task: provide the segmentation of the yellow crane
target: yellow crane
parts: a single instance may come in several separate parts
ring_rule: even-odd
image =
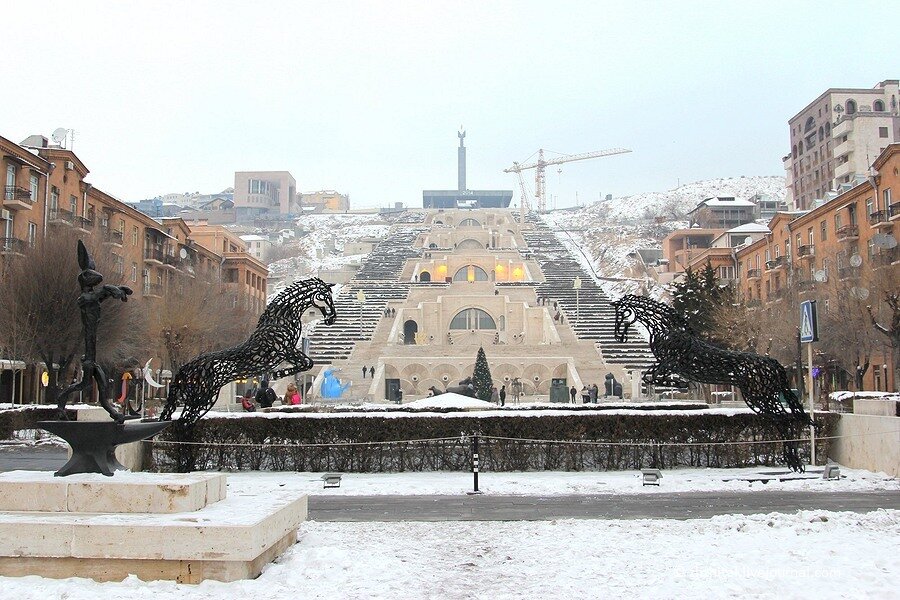
[[[522,164],[513,161],[513,166],[504,170],[505,173],[516,173],[518,177],[522,195],[521,206],[521,211],[524,216],[530,209],[530,203],[527,195],[524,178],[521,172],[531,169],[535,169],[535,192],[536,210],[541,213],[546,209],[545,186],[545,167],[552,165],[557,165],[565,163],[622,154],[632,152],[628,149],[615,148],[593,152],[567,155],[563,155],[545,160],[543,149],[539,149],[537,162]]]

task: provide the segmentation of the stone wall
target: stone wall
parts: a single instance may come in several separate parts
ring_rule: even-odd
[[[848,467],[886,473],[895,477],[900,476],[900,417],[853,414],[841,414],[836,429],[837,439],[833,440],[828,458]]]

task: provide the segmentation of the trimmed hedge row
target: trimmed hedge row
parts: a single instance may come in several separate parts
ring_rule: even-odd
[[[13,435],[14,431],[36,428],[35,423],[39,421],[57,419],[57,406],[31,405],[27,406],[0,410],[0,439],[10,439]],[[68,418],[74,420],[76,417],[76,411],[67,409],[67,414]]]
[[[779,439],[777,431],[756,414],[731,414],[648,415],[572,415],[472,417],[383,417],[379,416],[311,417],[300,415],[275,418],[251,415],[240,418],[209,418],[201,420],[185,440],[191,444],[179,444],[172,430],[165,431],[152,443],[153,468],[159,470],[229,470],[380,472],[423,471],[466,471],[471,469],[471,435],[480,435],[480,465],[486,471],[571,470],[622,470],[646,467],[738,467],[781,464],[781,443],[722,445],[717,443]],[[832,435],[838,415],[825,413],[817,415],[820,436]],[[567,444],[562,441],[634,443],[641,446]],[[828,453],[829,439],[816,444],[820,462]],[[800,444],[801,456],[808,460],[809,444]],[[690,446],[659,446],[663,443],[695,443]],[[438,441],[400,441],[396,440],[422,440],[448,437]]]

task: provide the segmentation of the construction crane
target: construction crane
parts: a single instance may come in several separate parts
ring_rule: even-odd
[[[513,161],[513,166],[504,170],[505,173],[517,173],[522,193],[521,210],[524,216],[530,209],[530,204],[527,196],[524,178],[521,172],[531,169],[535,169],[535,190],[536,210],[541,213],[546,209],[545,186],[545,167],[552,165],[557,165],[565,163],[622,154],[632,152],[628,149],[615,148],[600,151],[568,155],[563,155],[548,160],[544,160],[544,149],[539,149],[537,162],[522,164]]]

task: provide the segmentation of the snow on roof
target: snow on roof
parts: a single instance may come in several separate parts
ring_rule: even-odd
[[[747,223],[728,230],[727,233],[770,233],[768,226],[762,224],[754,223]]]
[[[268,241],[268,237],[252,234],[248,234],[246,235],[241,235],[239,236],[242,240],[250,242],[251,241]]]
[[[433,397],[425,398],[408,403],[404,405],[405,407],[420,408],[447,408],[470,409],[488,409],[495,408],[495,404],[459,394],[447,392]]]
[[[711,198],[707,198],[700,202],[698,206],[717,207],[751,207],[756,205],[752,202],[747,200],[738,199],[734,197],[713,197]]]

